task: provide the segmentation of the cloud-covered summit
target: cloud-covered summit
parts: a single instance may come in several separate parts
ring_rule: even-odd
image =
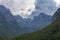
[[[53,15],[54,11],[55,12],[57,8],[56,3],[54,0],[36,0],[35,3],[35,11],[33,11],[31,16],[29,17],[34,17],[34,15],[37,15],[41,13],[42,12],[43,12],[49,15]]]
[[[29,17],[30,15],[32,17],[39,14],[40,12],[43,12],[48,14],[51,14],[52,15],[55,11],[57,9],[57,6],[56,5],[60,4],[60,1],[59,0],[0,0],[0,5],[5,5],[8,8],[10,9],[11,12],[15,15],[19,15],[25,18]],[[57,3],[57,4],[56,3]],[[34,9],[35,9],[35,10]],[[34,10],[34,11],[33,10]],[[33,12],[32,11],[33,11]],[[31,13],[32,12],[32,13]]]
[[[0,5],[4,5],[11,10],[11,12],[15,15],[19,15],[23,17],[28,17],[26,16],[31,15],[32,10],[35,8],[34,3],[36,1],[32,0],[0,0]]]

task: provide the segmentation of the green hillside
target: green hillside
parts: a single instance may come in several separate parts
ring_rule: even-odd
[[[0,35],[0,40],[6,40],[6,38],[2,35]]]
[[[31,33],[32,34],[24,34],[16,37],[11,40],[60,40],[60,19],[53,22],[53,23],[49,25],[45,28],[39,31]]]
[[[0,36],[0,40],[3,40],[3,38],[4,37]]]

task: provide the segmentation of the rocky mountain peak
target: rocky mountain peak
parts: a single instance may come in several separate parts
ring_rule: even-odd
[[[59,17],[60,19],[60,8],[58,9],[57,10],[53,16],[52,21],[53,19],[53,21],[58,19]]]

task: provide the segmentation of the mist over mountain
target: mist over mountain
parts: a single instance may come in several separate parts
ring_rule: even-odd
[[[57,9],[56,2],[55,4],[54,0],[18,0],[20,1],[16,0],[6,0],[8,1],[4,0],[0,0],[0,5],[4,5],[5,7],[9,8],[12,13],[12,14],[16,15],[20,15],[21,17],[26,18],[30,17],[31,18],[37,15],[39,15],[39,13],[43,12],[50,15],[51,14],[52,15],[55,11]],[[59,0],[57,0],[57,1],[58,1]],[[32,12],[32,13],[31,14],[31,12]]]
[[[0,5],[4,5],[5,7],[9,8],[13,15],[19,15],[24,18],[27,18],[30,14],[31,16],[31,12],[34,10],[35,6],[34,4],[35,0],[18,0],[20,1],[16,0],[0,0]],[[30,11],[29,12],[29,10],[30,10]]]
[[[53,15],[54,13],[57,9],[56,2],[53,1],[55,0],[36,0],[35,3],[35,9],[32,13],[30,17],[33,17],[38,15],[43,12],[49,15]]]

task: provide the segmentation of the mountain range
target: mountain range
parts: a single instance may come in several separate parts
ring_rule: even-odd
[[[39,15],[34,17],[33,20],[29,18],[25,19],[27,18],[22,18],[21,16],[17,15],[16,16],[12,15],[12,14],[9,9],[8,9],[2,5],[0,5],[0,35],[2,35],[6,37],[7,38],[11,37],[25,33],[29,33],[32,32],[37,31],[43,28],[52,22],[51,21],[52,16],[48,15],[44,13],[40,13]]]
[[[52,16],[50,15],[48,15],[44,13],[40,13],[39,15],[34,17],[33,19],[27,18],[28,19],[24,18],[24,19],[20,16],[19,15],[15,16],[15,20],[16,19],[18,24],[20,24],[18,25],[24,28],[21,28],[25,31],[30,32],[36,31],[43,28],[52,22],[51,21]]]
[[[11,40],[60,40],[60,7],[55,13],[52,18],[52,22],[53,21],[51,24],[44,28],[38,31],[27,34],[25,34],[18,36],[15,37]]]

